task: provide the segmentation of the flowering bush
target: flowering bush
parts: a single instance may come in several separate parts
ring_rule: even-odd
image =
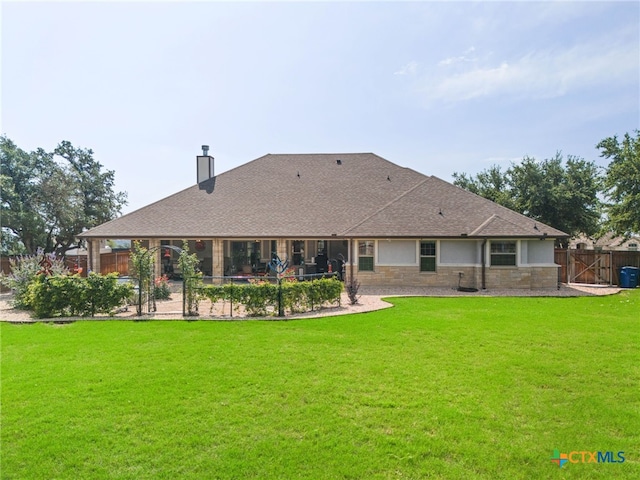
[[[154,281],[154,297],[159,300],[170,299],[170,294],[171,294],[168,281],[168,277],[165,275],[161,275],[163,276],[156,277]]]
[[[9,260],[11,271],[8,275],[0,272],[0,283],[13,291],[14,295],[12,303],[13,307],[19,309],[30,309],[29,297],[27,294],[28,286],[36,279],[41,268],[40,263],[45,256],[41,248],[35,255],[23,255]],[[54,254],[47,254],[47,258],[51,263],[50,272],[54,275],[64,275],[69,273],[68,269],[65,265],[63,260],[55,258]]]
[[[297,281],[295,268],[288,268],[282,273],[281,278],[283,282],[295,282]]]

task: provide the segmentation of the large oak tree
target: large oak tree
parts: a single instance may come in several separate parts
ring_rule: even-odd
[[[2,231],[2,254],[35,253],[39,248],[60,254],[77,245],[77,235],[86,229],[93,227],[116,217],[126,203],[126,193],[114,191],[115,171],[104,170],[102,165],[93,158],[93,150],[76,148],[68,141],[61,142],[52,153],[40,149],[30,153],[22,150],[4,135],[0,139],[0,186],[1,192],[0,211]]]
[[[625,236],[640,233],[640,131],[636,130],[634,137],[626,133],[621,143],[615,136],[604,139],[596,147],[601,150],[601,156],[612,160],[608,166],[604,182],[607,197],[609,201],[606,205],[607,218],[605,224],[606,229],[618,235]]]
[[[599,229],[601,203],[598,197],[601,187],[601,180],[596,164],[574,156],[568,156],[565,162],[560,152],[553,158],[539,161],[531,157],[526,157],[518,164],[512,164],[506,171],[502,171],[499,166],[494,166],[472,177],[465,174],[454,173],[454,184],[572,235],[583,233],[594,235]]]

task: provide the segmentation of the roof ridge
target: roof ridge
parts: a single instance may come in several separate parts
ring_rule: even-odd
[[[470,234],[472,236],[476,235],[476,234],[490,224],[496,218],[502,218],[498,215],[494,213],[477,227],[477,228],[473,230]]]
[[[424,179],[392,200],[361,220],[361,221],[351,226],[340,235],[347,235],[349,231],[354,229],[361,225],[369,219],[381,212],[402,198],[407,195],[426,182],[431,177],[425,177]]]
[[[522,226],[512,221],[497,214],[493,214],[479,226],[470,233],[471,236],[476,236],[480,235],[480,232],[487,227],[492,223],[497,220],[508,223],[516,227],[522,231]]]
[[[339,155],[374,155],[379,156],[372,152],[326,152],[324,153],[268,153],[262,156],[265,156],[314,156]]]

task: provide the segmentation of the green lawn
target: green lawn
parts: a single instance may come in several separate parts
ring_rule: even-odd
[[[279,479],[400,478],[486,479],[640,478],[640,290],[607,297],[567,298],[395,298],[394,308],[372,313],[300,321],[190,322],[80,322],[69,324],[1,325],[2,430],[1,473],[3,479],[81,479],[119,478],[140,479],[275,478]],[[581,451],[624,452],[625,463],[568,463],[561,469],[550,461],[554,448],[566,453]]]

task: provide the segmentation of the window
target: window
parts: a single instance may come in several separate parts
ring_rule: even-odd
[[[436,272],[436,241],[420,241],[420,272]]]
[[[497,242],[491,242],[491,266],[516,266],[516,241],[499,241]]]
[[[358,271],[374,271],[374,241],[358,241]]]

